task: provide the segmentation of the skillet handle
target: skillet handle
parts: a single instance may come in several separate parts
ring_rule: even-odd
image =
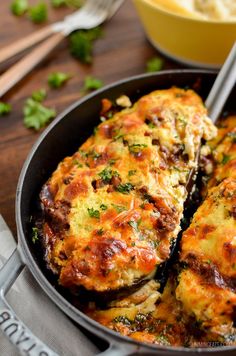
[[[0,271],[0,328],[5,335],[9,340],[18,350],[20,355],[29,356],[59,356],[55,352],[50,349],[45,345],[36,337],[30,331],[24,324],[21,320],[19,320],[11,307],[6,300],[5,297],[6,294],[17,278],[25,266],[20,257],[17,247],[10,257],[4,265]]]

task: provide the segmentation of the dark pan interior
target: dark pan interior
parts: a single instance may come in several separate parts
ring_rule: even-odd
[[[45,130],[32,150],[23,168],[19,182],[18,187],[16,207],[17,211],[17,223],[19,234],[20,244],[22,243],[24,247],[24,256],[26,261],[33,258],[37,266],[42,270],[41,266],[35,246],[31,241],[30,220],[40,189],[55,169],[57,165],[65,156],[73,154],[83,142],[87,138],[92,134],[94,126],[100,123],[99,114],[101,107],[101,98],[107,98],[113,100],[123,94],[128,95],[133,102],[141,96],[154,90],[168,88],[174,85],[184,88],[192,88],[199,93],[202,98],[205,99],[213,83],[216,76],[215,72],[196,70],[169,71],[146,75],[137,76],[106,87],[84,98],[73,105],[61,115]],[[236,91],[235,87],[225,107],[224,111],[231,112],[236,112],[236,105],[235,103]],[[31,265],[32,273],[35,267]]]

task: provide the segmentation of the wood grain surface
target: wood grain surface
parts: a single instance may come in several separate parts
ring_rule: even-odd
[[[31,148],[40,134],[24,127],[22,109],[26,98],[30,96],[34,90],[42,88],[48,89],[48,95],[45,101],[46,106],[54,107],[58,114],[80,97],[84,79],[86,75],[91,75],[103,80],[106,85],[120,79],[145,72],[146,61],[156,55],[161,56],[149,43],[146,38],[143,29],[131,0],[127,0],[111,21],[104,25],[104,36],[95,42],[93,65],[83,65],[70,55],[68,49],[68,40],[66,39],[30,74],[5,96],[1,99],[11,104],[13,109],[10,115],[0,117],[0,212],[16,237],[15,212],[15,195],[18,178],[23,164]],[[10,0],[0,0],[0,51],[4,46],[15,42],[24,36],[44,26],[32,24],[26,17],[18,18],[11,14],[9,8]],[[47,85],[47,76],[54,71],[63,71],[72,75],[72,79],[63,87],[58,90],[49,89]],[[54,9],[50,8],[48,23],[62,19],[67,14],[72,10],[67,8]],[[182,66],[165,58],[164,69],[175,68],[181,68]],[[11,60],[7,63],[0,66],[0,73],[4,72],[15,61]],[[30,0],[30,5],[38,2]]]

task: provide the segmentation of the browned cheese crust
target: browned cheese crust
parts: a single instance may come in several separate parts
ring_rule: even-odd
[[[228,345],[236,344],[236,331],[235,327],[236,317],[236,139],[236,116],[220,121],[218,136],[208,144],[213,158],[213,170],[206,188],[208,195],[195,214],[191,225],[183,235],[181,246],[180,260],[185,263],[185,269],[180,273],[179,282],[176,292],[177,299],[182,302],[185,312],[190,316],[194,316],[199,323],[199,328],[208,331],[208,338],[224,342]]]
[[[41,194],[41,200],[46,219],[43,229],[43,240],[48,265],[59,277],[60,284],[71,289],[81,286],[89,290],[103,292],[131,286],[137,281],[151,276],[155,271],[156,267],[169,257],[171,244],[176,239],[183,210],[183,204],[186,197],[185,186],[190,170],[194,165],[196,152],[202,138],[209,139],[215,135],[216,130],[208,118],[201,100],[192,90],[172,89],[155,91],[141,98],[132,107],[116,113],[113,117],[99,125],[94,134],[80,148],[73,156],[64,159],[43,188]]]

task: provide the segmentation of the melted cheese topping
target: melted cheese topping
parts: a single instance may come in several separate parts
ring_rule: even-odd
[[[185,310],[189,315],[194,314],[197,320],[200,320],[203,328],[207,328],[211,331],[223,336],[227,334],[234,334],[236,339],[236,331],[233,326],[235,316],[234,311],[236,307],[236,216],[235,212],[236,206],[236,180],[228,178],[221,182],[217,187],[211,189],[208,196],[195,214],[191,225],[183,235],[181,243],[181,261],[185,262],[186,268],[181,273],[179,277],[179,282],[176,292],[177,299],[181,301]]]
[[[224,178],[231,177],[236,179],[236,116],[231,116],[226,119],[221,121],[217,137],[213,140],[209,142],[209,146],[212,152],[214,164],[214,171],[209,180],[208,185],[208,189],[220,183]]]
[[[192,90],[171,89],[156,91],[143,97],[131,107],[115,114],[112,118],[100,124],[95,134],[88,139],[73,156],[64,159],[42,190],[41,199],[46,217],[44,228],[44,244],[46,248],[48,265],[59,275],[59,284],[72,289],[78,286],[101,292],[118,289],[132,285],[141,279],[148,278],[155,272],[156,267],[169,257],[171,245],[178,235],[186,193],[185,184],[191,169],[195,164],[196,153],[202,138],[208,139],[215,135],[216,130],[208,118],[201,100]]]
[[[236,181],[233,169],[222,169],[222,161],[216,159],[212,176],[208,186],[208,196],[196,212],[189,228],[184,232],[181,243],[180,263],[177,264],[177,271],[172,270],[163,294],[155,294],[157,287],[154,281],[150,282],[136,293],[122,300],[112,302],[107,310],[100,310],[95,306],[90,306],[86,312],[93,318],[104,325],[136,340],[153,344],[198,347],[216,346],[221,344],[229,346],[236,345],[235,313],[236,307]],[[223,152],[230,155],[230,159],[233,159],[235,146],[234,144],[236,116],[221,121],[217,137],[205,146],[202,151],[207,157],[213,151],[216,158]],[[209,189],[216,181],[219,185]],[[218,180],[214,179],[217,173]]]

